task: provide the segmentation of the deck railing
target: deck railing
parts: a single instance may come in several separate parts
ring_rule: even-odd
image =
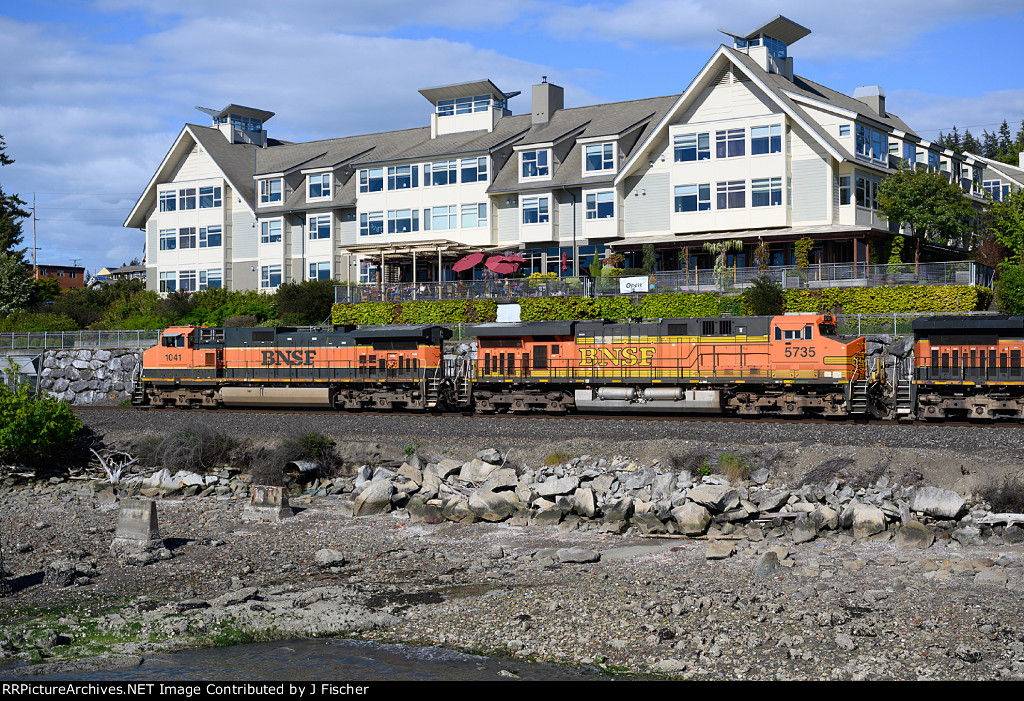
[[[741,292],[752,285],[755,279],[764,276],[776,280],[786,289],[822,289],[834,287],[875,287],[909,285],[974,285],[992,288],[994,273],[992,268],[970,261],[911,264],[879,265],[869,263],[821,264],[800,268],[793,266],[773,267],[763,271],[756,268],[729,268],[720,274],[710,269],[658,272],[644,278],[647,293],[708,292]],[[471,280],[436,283],[403,283],[340,285],[335,287],[335,303],[486,299],[511,301],[520,298],[582,296],[615,296],[624,294],[622,277],[579,278],[564,277],[543,279],[507,278],[492,280]]]

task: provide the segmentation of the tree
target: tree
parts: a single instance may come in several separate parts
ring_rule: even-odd
[[[727,253],[731,250],[742,250],[742,241],[738,239],[724,240],[716,242],[709,241],[705,242],[703,246],[704,250],[715,255],[714,273],[713,273],[716,287],[721,287],[721,283],[727,266]]]
[[[16,195],[7,195],[0,186],[0,251],[14,255],[18,261],[24,262],[25,248],[16,249],[23,239],[21,219],[28,217],[30,213],[24,209],[26,202],[22,200]],[[6,155],[6,145],[1,134],[0,136],[0,166],[6,166],[11,164],[15,161]]]
[[[642,248],[642,270],[645,275],[650,275],[654,273],[656,265],[656,254],[653,244],[644,244]]]
[[[1024,190],[1016,190],[1001,201],[991,201],[989,221],[989,227],[998,242],[1011,250],[1018,264],[1024,264]]]
[[[901,229],[907,226],[915,240],[915,272],[920,262],[921,242],[946,244],[956,240],[968,241],[972,232],[972,223],[976,217],[975,208],[959,186],[947,180],[945,174],[901,167],[897,172],[882,180],[877,192],[877,201],[880,216]]]
[[[32,292],[32,286],[28,270],[24,263],[15,255],[7,252],[0,252],[0,314],[9,315],[23,309],[28,305]]]

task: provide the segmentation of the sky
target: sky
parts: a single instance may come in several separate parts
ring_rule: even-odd
[[[160,3],[144,0],[0,0],[0,131],[14,164],[0,168],[0,188],[36,205],[36,243],[39,263],[83,266],[92,272],[143,257],[144,232],[121,226],[186,122],[209,126],[209,118],[194,107],[222,108],[234,102],[275,112],[265,127],[273,139],[304,141],[428,125],[431,108],[418,89],[490,77],[503,91],[523,91],[509,106],[516,115],[529,112],[530,87],[543,77],[565,88],[565,105],[571,107],[682,93],[721,43],[732,43],[719,29],[744,34],[780,13],[813,31],[790,48],[795,73],[849,95],[859,86],[882,85],[887,107],[926,139],[957,126],[979,136],[1007,121],[1014,135],[1024,119],[1024,71],[1020,70],[1018,42],[1024,35],[1024,0],[861,0],[843,5],[811,0],[625,0],[616,3],[561,0],[249,0],[241,4],[188,0]],[[24,221],[25,245],[32,247],[32,221]]]

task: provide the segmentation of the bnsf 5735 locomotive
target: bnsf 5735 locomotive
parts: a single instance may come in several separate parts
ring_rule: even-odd
[[[838,337],[833,317],[825,315],[791,315],[774,317],[724,317],[631,322],[588,321],[482,324],[469,328],[479,345],[475,360],[444,358],[443,342],[451,333],[440,326],[345,327],[332,330],[175,328],[166,329],[158,346],[144,352],[142,378],[132,401],[137,404],[188,407],[281,405],[349,409],[474,409],[479,412],[513,411],[712,412],[798,416],[808,413],[829,416],[867,413],[873,408],[863,337]]]

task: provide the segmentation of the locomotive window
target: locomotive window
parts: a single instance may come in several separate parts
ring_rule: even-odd
[[[775,340],[782,340],[782,329],[776,325],[775,330]]]
[[[184,337],[181,334],[165,335],[162,340],[165,347],[184,347],[185,343]]]
[[[819,333],[824,336],[836,336],[837,334],[836,326],[833,324],[820,323],[819,326]]]
[[[554,355],[558,355],[560,351],[559,350],[559,345],[551,345],[551,354]]]
[[[803,340],[812,340],[812,325],[805,325],[803,332]]]

